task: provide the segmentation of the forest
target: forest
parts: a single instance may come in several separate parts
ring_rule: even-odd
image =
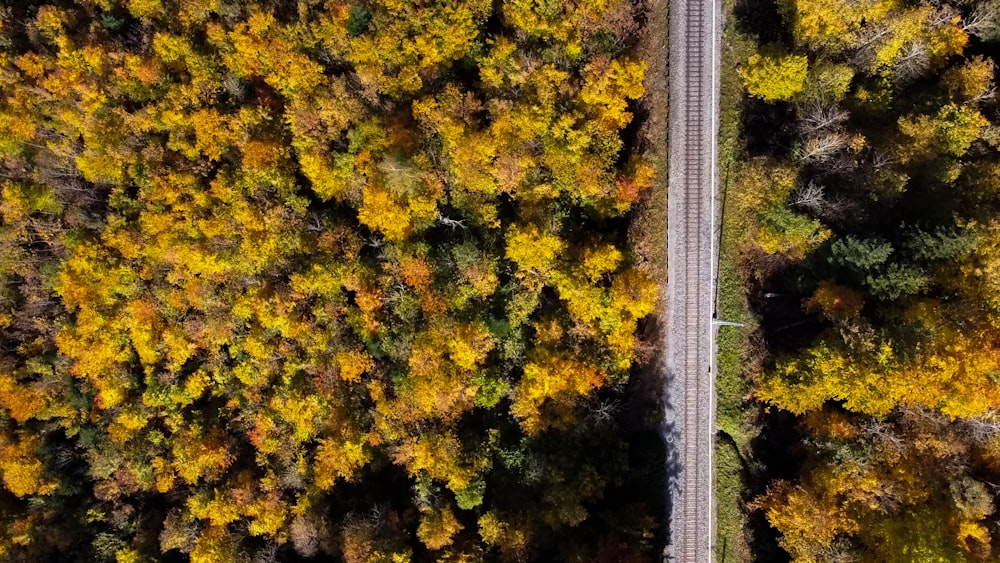
[[[634,392],[653,347],[639,336],[661,293],[658,262],[629,238],[630,222],[662,176],[641,147],[645,66],[635,49],[644,20],[641,6],[627,0],[55,0],[2,3],[0,19],[0,559],[7,561],[149,562],[655,561],[663,542],[662,447],[657,432],[658,396]],[[954,380],[925,392],[927,407],[941,406],[972,424],[995,403],[993,395],[970,402],[967,385],[991,365],[989,303],[1000,304],[989,277],[991,240],[1000,241],[1000,226],[990,222],[991,190],[967,187],[998,171],[978,142],[987,59],[968,59],[928,102],[944,109],[904,121],[921,148],[878,178],[893,179],[912,168],[951,178],[927,186],[960,193],[982,213],[951,225],[911,223],[912,245],[880,269],[910,275],[910,285],[878,280],[882,296],[920,285],[904,315],[948,335],[926,350]],[[966,430],[927,410],[882,422],[887,436],[916,429],[939,441]],[[867,286],[830,285],[816,300],[840,330],[882,330],[878,316],[863,326],[830,299],[863,296]],[[891,242],[846,238],[844,273]],[[861,362],[861,349],[829,343],[807,361]],[[961,292],[974,320],[961,320],[931,298],[945,291]],[[970,466],[954,490],[972,503],[983,486]],[[974,370],[948,363],[963,345],[981,355]],[[963,520],[978,550],[988,532],[971,516]],[[965,269],[946,275],[932,268],[960,255]],[[901,453],[934,464],[942,455],[921,450]],[[915,365],[898,352],[883,371]],[[867,428],[846,412],[836,428]],[[954,142],[943,152],[933,140],[939,130]],[[772,397],[785,406],[784,389],[774,378]],[[966,454],[991,459],[969,440]],[[876,80],[870,99],[889,94]],[[815,420],[830,427],[833,414],[824,411]]]
[[[741,278],[757,327],[743,346],[749,390],[743,401],[745,442],[741,445],[747,488],[743,500],[748,540],[741,560],[815,562],[948,562],[1000,560],[1000,142],[1000,105],[994,80],[1000,37],[1000,4],[994,0],[749,0],[734,4],[732,45],[743,42],[737,73],[743,88],[738,169],[726,198],[734,216],[744,217],[749,227],[738,242]]]

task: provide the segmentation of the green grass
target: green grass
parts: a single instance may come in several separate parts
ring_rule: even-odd
[[[742,359],[748,336],[754,328],[754,320],[745,298],[744,287],[739,269],[739,251],[748,229],[753,223],[753,218],[739,215],[731,203],[741,188],[739,183],[741,108],[743,94],[742,85],[736,71],[736,65],[754,51],[754,41],[730,26],[724,32],[722,51],[720,104],[719,161],[724,210],[720,249],[720,264],[718,298],[719,318],[746,323],[744,328],[720,327],[717,343],[717,417],[719,428],[733,440],[718,440],[716,447],[716,517],[717,521],[716,560],[727,563],[751,561],[745,530],[746,518],[741,501],[745,487],[743,476],[741,455],[746,452],[753,436],[749,419],[752,413],[745,400],[750,391]],[[732,1],[726,1],[724,7],[732,22]]]
[[[728,441],[720,441],[716,447],[716,491],[719,527],[716,548],[715,561],[722,563],[733,563],[741,561],[749,561],[749,554],[745,538],[742,533],[743,521],[743,514],[736,503],[740,498],[744,489],[742,474],[742,461],[735,445]],[[723,511],[723,502],[724,498],[729,506],[734,506],[736,510]]]

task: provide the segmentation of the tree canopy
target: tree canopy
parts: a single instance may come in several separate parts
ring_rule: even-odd
[[[994,85],[997,7],[993,2],[792,1],[777,3],[781,30],[756,30],[757,47],[739,67],[748,100],[738,206],[752,225],[743,240],[743,269],[761,322],[760,341],[766,348],[750,370],[754,396],[766,418],[780,411],[794,416],[796,436],[787,447],[798,468],[783,466],[749,508],[760,509],[779,534],[778,543],[794,561],[990,561],[998,559],[994,486],[1000,430],[1000,341],[995,274],[998,196],[996,177],[998,106]]]
[[[628,449],[646,422],[626,428],[621,397],[637,360],[637,325],[656,307],[657,283],[636,261],[624,234],[629,211],[654,178],[652,166],[626,150],[623,133],[643,92],[644,64],[631,54],[638,26],[632,3],[447,0],[428,2],[78,0],[13,4],[0,9],[0,424],[0,559],[146,562],[179,555],[206,562],[332,557],[346,561],[619,560],[652,557],[660,508],[630,481],[648,466]]]

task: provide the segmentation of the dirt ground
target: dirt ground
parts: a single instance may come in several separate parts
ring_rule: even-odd
[[[632,398],[645,402],[661,403],[662,385],[662,353],[661,346],[665,315],[663,306],[667,279],[667,181],[669,173],[668,144],[668,0],[645,0],[641,5],[645,19],[637,47],[637,55],[646,63],[645,95],[639,102],[635,118],[641,120],[636,146],[637,152],[654,165],[657,171],[657,177],[652,188],[644,192],[634,211],[629,231],[629,240],[640,269],[661,284],[661,298],[657,309],[641,328],[639,357],[644,360],[643,367],[634,379]],[[658,404],[652,411],[659,414],[662,410]]]
[[[639,262],[646,273],[654,276],[665,285],[666,275],[668,144],[668,0],[644,0],[645,21],[637,48],[637,55],[646,63],[645,94],[640,103],[636,118],[643,120],[638,135],[637,148],[642,155],[654,164],[658,173],[654,186],[644,194],[637,207],[630,230],[629,237]]]

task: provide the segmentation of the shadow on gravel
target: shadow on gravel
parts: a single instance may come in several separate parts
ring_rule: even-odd
[[[675,379],[675,375],[664,371],[663,401],[665,412],[660,427],[660,437],[665,449],[664,504],[666,512],[666,520],[664,548],[666,554],[667,543],[670,537],[672,526],[671,516],[674,502],[680,489],[679,479],[683,469],[680,460],[679,450],[676,445],[680,443],[680,436],[676,425],[672,418],[675,411],[671,399],[666,391]]]

